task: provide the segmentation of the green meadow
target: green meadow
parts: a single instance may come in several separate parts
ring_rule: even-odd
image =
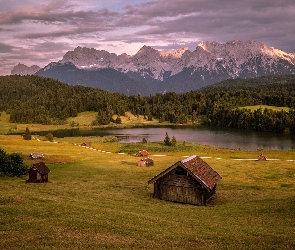
[[[30,152],[41,152],[45,155],[43,160],[51,170],[48,183],[25,183],[25,177],[0,177],[0,249],[215,249],[295,249],[295,150],[277,151],[251,151],[233,150],[179,142],[175,148],[164,146],[162,142],[145,144],[137,143],[123,145],[117,142],[104,142],[103,138],[93,137],[86,138],[78,137],[58,139],[54,138],[54,142],[49,142],[38,136],[28,141],[17,135],[0,135],[0,145],[7,153],[18,152],[22,154],[26,164],[31,165],[34,161],[29,158]],[[200,156],[224,178],[217,184],[217,194],[213,201],[206,207],[175,203],[152,198],[154,185],[148,185],[148,180],[176,162],[194,154]],[[137,151],[146,148],[156,163],[152,167],[137,167],[138,158],[134,156]],[[261,152],[268,156],[268,161],[255,161]],[[92,140],[91,148],[81,147],[80,143]]]

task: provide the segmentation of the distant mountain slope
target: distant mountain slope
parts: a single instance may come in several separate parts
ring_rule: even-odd
[[[240,91],[244,91],[242,90],[248,91],[252,93],[259,93],[267,95],[289,95],[295,98],[295,75],[272,75],[270,76],[257,77],[249,79],[230,79],[219,82],[203,88],[199,89],[200,92],[209,93],[214,94],[212,93],[229,92],[234,93]]]
[[[12,75],[16,74],[19,75],[32,75],[34,74],[41,69],[39,66],[35,65],[29,67],[23,64],[20,64],[20,63],[14,67],[11,72]]]
[[[226,79],[246,78],[250,78],[269,75],[278,75],[295,74],[295,57],[294,53],[289,53],[270,47],[260,42],[234,40],[223,44],[216,42],[201,42],[194,51],[190,51],[186,48],[181,48],[169,51],[159,51],[148,46],[143,46],[136,54],[132,56],[125,54],[118,55],[102,50],[78,47],[72,51],[67,52],[58,63],[52,63],[40,70],[37,74],[57,79],[72,84],[80,84],[104,89],[111,92],[117,91],[124,94],[133,93],[139,93],[143,95],[159,92],[170,92],[183,93],[191,90],[195,90]],[[76,66],[68,70],[68,62]]]
[[[153,91],[151,91],[148,86],[145,86],[139,82],[137,82],[123,73],[117,71],[111,68],[95,69],[91,70],[81,69],[77,68],[74,64],[70,63],[51,63],[51,64],[37,72],[36,75],[55,79],[60,81],[66,83],[73,85],[78,85],[96,88],[100,89],[105,90],[111,93],[121,93],[127,95],[139,95],[137,94],[146,95]]]

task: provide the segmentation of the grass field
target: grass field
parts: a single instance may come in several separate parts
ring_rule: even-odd
[[[154,119],[152,121],[148,121],[143,115],[136,116],[129,112],[125,112],[125,115],[120,117],[122,122],[121,124],[111,123],[110,125],[106,125],[92,126],[92,122],[96,119],[97,112],[89,111],[80,113],[75,117],[71,117],[66,120],[65,124],[57,125],[28,124],[9,123],[10,115],[5,112],[0,112],[0,134],[17,133],[24,133],[27,127],[28,127],[31,132],[38,131],[49,131],[61,129],[82,128],[98,127],[100,128],[113,126],[111,127],[129,127],[149,125],[154,125],[158,126],[163,125],[171,125],[171,123],[165,122],[161,123],[160,124],[158,120]],[[117,115],[113,115],[113,119],[117,119]]]
[[[25,184],[25,177],[0,177],[0,249],[213,249],[295,249],[295,160],[295,150],[277,151],[264,151],[270,160],[266,161],[253,161],[262,152],[222,149],[194,144],[179,145],[172,151],[158,143],[122,145],[118,143],[103,143],[99,140],[93,140],[91,149],[78,146],[86,139],[81,137],[57,139],[53,142],[43,141],[41,137],[27,142],[20,136],[0,135],[0,145],[7,153],[18,152],[23,154],[25,162],[29,165],[33,162],[28,156],[32,151],[43,152],[45,162],[51,170],[48,183],[36,184]],[[205,207],[174,203],[152,198],[153,186],[146,184],[148,180],[176,162],[191,154],[197,154],[222,175],[223,179],[217,185],[217,195],[211,204]],[[136,166],[139,159],[132,154],[144,146],[145,145],[155,162],[154,166],[145,168]]]

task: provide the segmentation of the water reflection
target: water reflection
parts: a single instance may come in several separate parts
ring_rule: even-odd
[[[84,130],[78,129],[70,130],[58,131],[54,131],[53,134],[56,137],[83,136],[105,136],[112,135],[118,137],[122,143],[141,142],[144,137],[149,141],[164,141],[166,131],[171,139],[173,135],[179,141],[194,142],[202,144],[228,148],[254,150],[260,148],[272,150],[295,149],[295,138],[285,134],[278,134],[263,132],[228,129],[216,129],[200,126],[196,126],[192,127],[188,126],[170,126],[168,127],[146,127],[134,128],[112,129],[111,128],[105,129],[94,129]]]

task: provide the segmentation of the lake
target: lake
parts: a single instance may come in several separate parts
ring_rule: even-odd
[[[117,129],[112,128],[83,130],[77,129],[72,130],[69,135],[64,136],[115,136],[119,138],[121,143],[137,142],[141,142],[144,137],[151,142],[164,140],[166,132],[167,132],[171,140],[173,135],[178,142],[193,142],[202,144],[227,148],[250,150],[255,150],[259,148],[267,150],[278,150],[295,149],[295,137],[290,135],[255,131],[248,131],[232,129],[223,129],[211,128],[203,126],[167,126],[163,127],[146,127],[124,128]],[[55,137],[62,137],[57,135],[53,133]]]

